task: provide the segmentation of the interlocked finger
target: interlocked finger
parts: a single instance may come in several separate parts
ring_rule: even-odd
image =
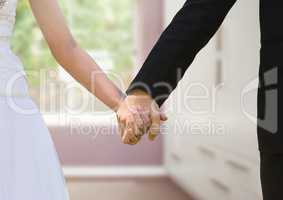
[[[151,116],[151,126],[149,131],[148,136],[151,141],[155,140],[155,139],[160,133],[160,128],[161,124],[160,113],[158,110],[153,110]]]
[[[129,118],[126,123],[126,128],[125,128],[122,140],[125,144],[137,144],[139,142],[138,138],[135,133],[137,130],[137,128],[134,122],[134,121],[133,117],[129,117]]]

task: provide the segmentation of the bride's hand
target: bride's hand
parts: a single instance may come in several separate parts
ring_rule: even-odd
[[[142,129],[144,125],[144,120],[139,113],[139,111],[134,107],[132,103],[133,103],[130,99],[126,98],[120,105],[116,113],[117,115],[117,119],[119,128],[119,132],[123,143],[126,144],[134,145],[138,143],[141,139],[144,133]]]

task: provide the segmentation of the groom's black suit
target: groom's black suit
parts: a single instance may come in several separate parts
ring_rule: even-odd
[[[171,23],[163,33],[146,60],[143,66],[128,90],[128,93],[134,89],[141,89],[148,92],[157,102],[160,106],[166,100],[172,91],[178,84],[178,77],[182,76],[194,59],[196,55],[209,41],[222,23],[227,14],[237,0],[188,0],[180,11],[176,15]],[[260,18],[261,20],[261,63],[259,72],[260,82],[258,97],[258,116],[259,120],[258,127],[259,146],[261,153],[261,174],[264,197],[265,200],[283,200],[283,141],[282,124],[280,120],[281,111],[280,110],[281,105],[272,112],[273,117],[267,114],[278,101],[279,103],[282,98],[282,86],[280,78],[283,65],[283,0],[261,0]],[[270,95],[272,91],[279,96]],[[273,72],[278,72],[277,74],[269,76]],[[278,109],[278,117],[275,110]],[[275,119],[278,119],[278,127]],[[268,118],[273,119],[268,122]],[[266,80],[271,78],[273,80]]]

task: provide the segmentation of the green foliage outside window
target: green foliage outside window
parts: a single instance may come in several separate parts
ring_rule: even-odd
[[[61,0],[60,3],[62,9],[66,17],[69,26],[74,36],[80,45],[87,50],[105,50],[110,53],[115,65],[115,72],[119,73],[131,70],[133,65],[132,61],[133,49],[133,32],[132,28],[133,22],[133,0],[127,0]],[[15,32],[13,39],[13,49],[21,58],[28,73],[33,70],[54,68],[58,66],[52,57],[32,14],[27,0],[21,0],[18,5]],[[37,85],[40,81],[36,78],[29,76],[30,81],[33,85]]]

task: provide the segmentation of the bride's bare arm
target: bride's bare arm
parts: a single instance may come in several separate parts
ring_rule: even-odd
[[[115,111],[117,108],[122,97],[121,91],[110,81],[102,70],[88,54],[78,46],[67,26],[65,19],[56,0],[30,0],[31,7],[39,25],[55,58],[61,66],[62,66],[78,81],[92,93],[109,107]]]

